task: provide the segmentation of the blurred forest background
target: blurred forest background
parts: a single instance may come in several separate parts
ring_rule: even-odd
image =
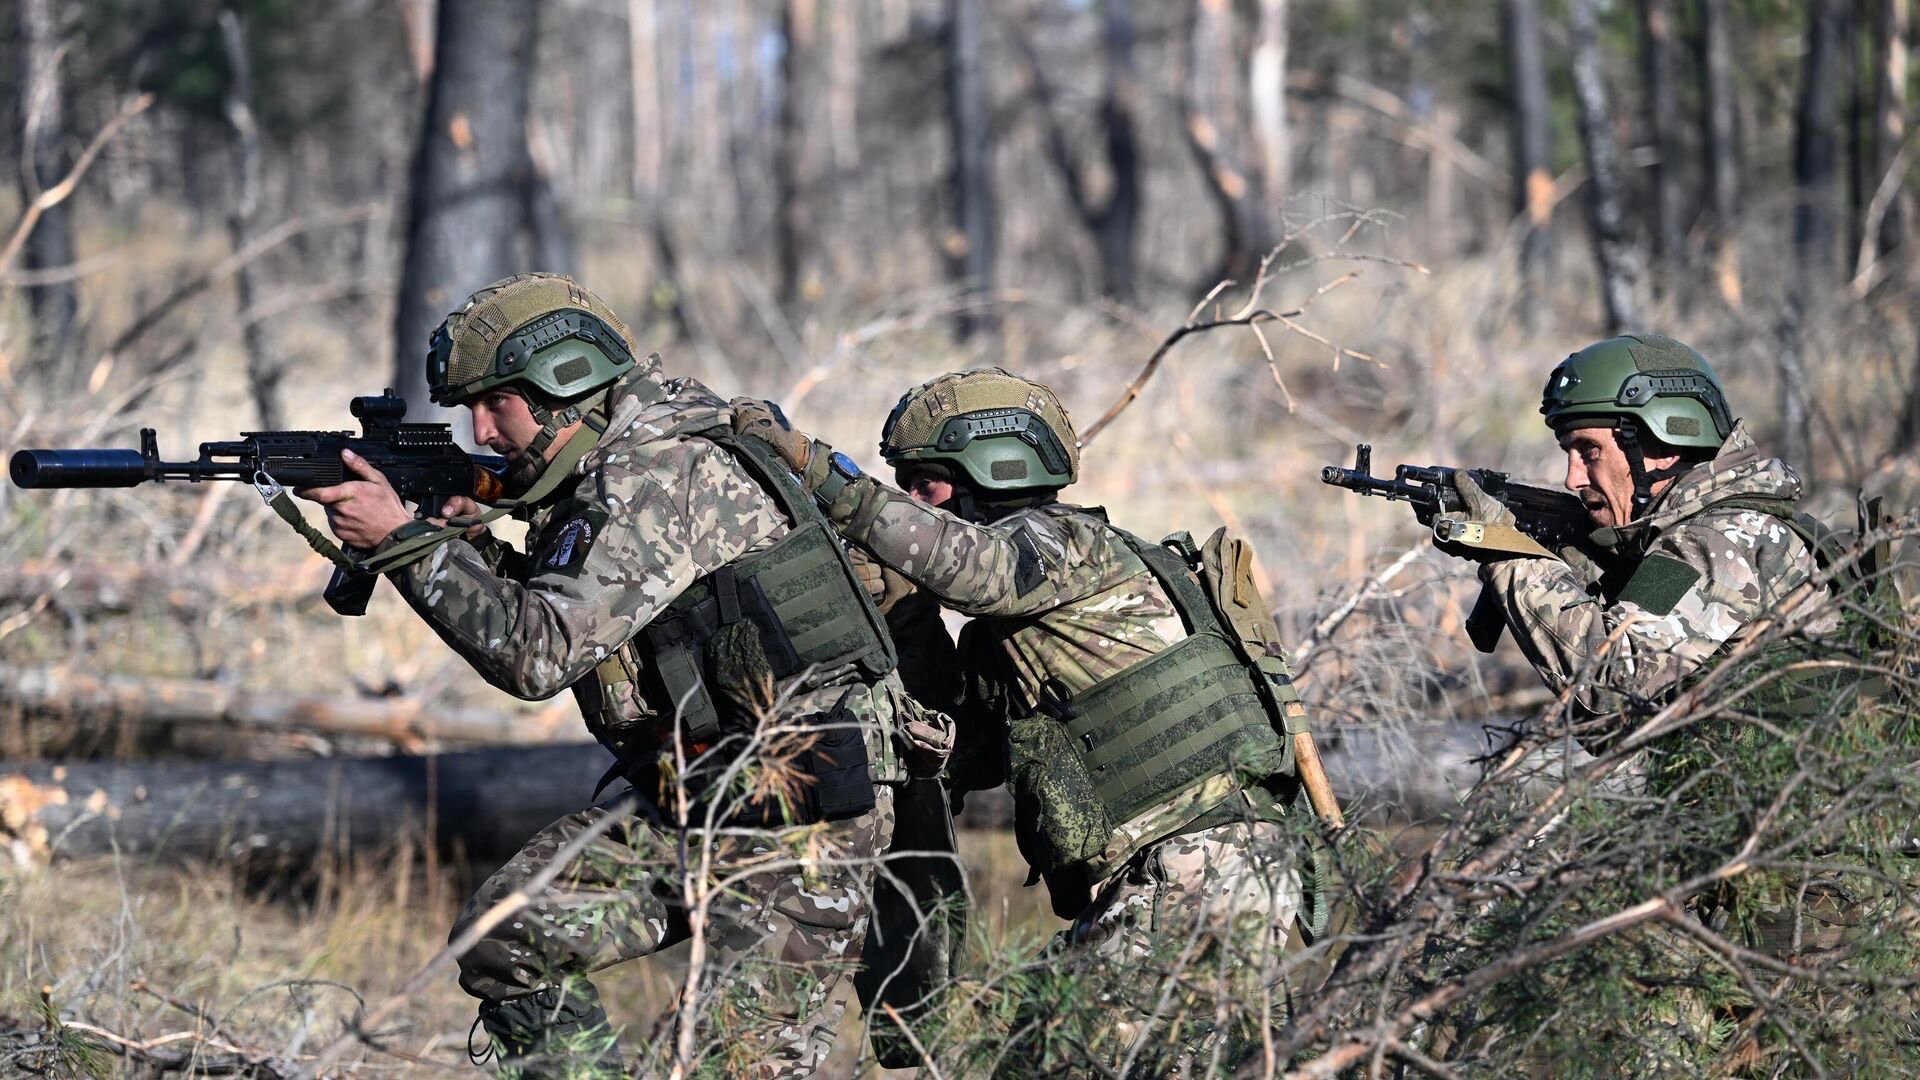
[[[870,467],[881,419],[902,390],[937,372],[996,362],[1057,385],[1085,433],[1182,322],[1254,305],[1292,315],[1258,335],[1230,326],[1184,339],[1087,454],[1078,498],[1147,536],[1228,522],[1250,533],[1328,744],[1391,728],[1424,760],[1420,730],[1513,715],[1539,695],[1513,647],[1480,658],[1459,639],[1469,568],[1424,551],[1410,515],[1322,488],[1316,470],[1370,441],[1384,460],[1495,466],[1557,484],[1555,451],[1534,410],[1546,371],[1570,350],[1624,328],[1667,331],[1709,356],[1760,442],[1798,464],[1829,514],[1864,486],[1912,506],[1920,409],[1911,0],[380,0],[4,0],[0,102],[0,446],[126,445],[153,426],[165,457],[256,427],[347,428],[346,398],[396,384],[422,408],[426,335],[473,288],[522,269],[572,272],[628,317],[643,345],[725,394],[762,394]],[[39,864],[63,836],[31,835],[32,783],[89,762],[312,761],[584,737],[570,704],[518,704],[486,689],[384,590],[366,620],[338,620],[315,600],[325,568],[235,484],[163,490],[0,493],[0,830],[20,864]],[[125,990],[134,978],[302,1038],[353,1007],[335,984],[381,993],[433,952],[471,868],[440,863],[432,809],[418,829],[378,829],[371,844],[336,821],[297,842],[223,835],[217,871],[80,859],[50,875],[0,876],[0,1032],[42,1002],[123,1033],[164,1027],[165,1000]],[[1001,843],[978,840],[985,893],[1007,929],[1050,928]],[[414,1052],[450,1061],[467,1008],[447,977],[407,1017]],[[1359,740],[1373,757],[1336,777],[1352,796],[1394,809],[1392,752]],[[263,891],[236,851],[297,851],[298,884]],[[657,1010],[664,982],[627,975],[628,1015]]]

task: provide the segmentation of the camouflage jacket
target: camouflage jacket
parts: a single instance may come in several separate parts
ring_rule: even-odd
[[[1616,711],[1622,701],[1658,702],[1760,616],[1817,571],[1811,548],[1777,516],[1756,510],[1715,505],[1736,499],[1797,500],[1802,492],[1798,477],[1783,460],[1762,457],[1744,426],[1737,425],[1717,457],[1682,474],[1633,527],[1622,531],[1633,571],[1653,560],[1670,560],[1666,594],[1635,601],[1626,573],[1609,574],[1605,582],[1556,559],[1519,559],[1488,564],[1481,572],[1497,593],[1520,648],[1556,693],[1578,680],[1577,702],[1595,714]]]
[[[1099,512],[1055,503],[1022,509],[981,525],[916,501],[868,476],[846,486],[827,513],[844,536],[957,612],[976,617],[963,636],[961,655],[971,683],[978,672],[969,639],[982,630],[1005,661],[1006,676],[1017,696],[998,717],[973,715],[963,702],[955,772],[973,757],[967,746],[982,734],[973,728],[1036,712],[1048,680],[1057,680],[1070,698],[1187,638],[1184,621],[1152,572]],[[1183,829],[1213,809],[1235,789],[1237,778],[1222,773],[1197,783],[1123,821],[1114,822],[1104,851],[1088,865],[1103,873],[1123,865],[1137,850]],[[991,751],[1004,759],[1014,748],[1006,744]]]
[[[1097,512],[1056,503],[1020,510],[987,524],[976,524],[923,504],[869,477],[848,486],[828,513],[843,535],[959,613],[993,620],[1028,708],[1040,702],[1040,684],[1055,677],[1074,695],[1179,641],[1187,636],[1177,611],[1147,567]]]
[[[532,512],[524,555],[489,534],[476,544],[456,539],[389,576],[412,607],[490,683],[522,699],[542,699],[571,688],[593,735],[624,759],[656,750],[666,721],[619,670],[634,671],[635,636],[696,580],[744,556],[772,547],[791,527],[776,503],[729,452],[694,433],[731,422],[729,405],[694,379],[664,380],[654,357],[615,383],[608,393],[606,434],[576,465],[574,476]],[[875,780],[903,778],[890,733],[902,693],[896,674],[870,682],[851,664],[803,674],[795,685],[778,687],[791,715],[819,713],[841,700],[864,724]]]

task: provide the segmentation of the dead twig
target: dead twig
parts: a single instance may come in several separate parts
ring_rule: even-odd
[[[1236,282],[1230,278],[1216,283],[1190,311],[1181,325],[1161,340],[1119,398],[1081,434],[1079,444],[1084,449],[1139,396],[1174,347],[1188,336],[1224,327],[1244,326],[1254,331],[1273,377],[1287,401],[1290,414],[1296,405],[1279,371],[1276,357],[1259,324],[1273,322],[1332,350],[1336,369],[1343,356],[1378,363],[1371,355],[1341,346],[1297,322],[1320,298],[1358,278],[1359,270],[1348,271],[1318,286],[1294,308],[1279,312],[1260,306],[1262,294],[1277,275],[1318,262],[1337,260],[1382,262],[1427,274],[1425,266],[1389,257],[1338,250],[1303,257],[1276,267],[1274,262],[1302,235],[1334,219],[1324,217],[1290,232],[1262,258],[1243,304],[1230,315],[1217,310],[1212,318],[1201,317]],[[1355,214],[1356,220],[1339,242],[1343,245],[1359,226],[1371,220],[1366,214]]]
[[[0,275],[8,272],[23,246],[44,213],[69,198],[103,148],[125,123],[151,106],[155,99],[153,93],[143,93],[127,101],[97,133],[65,176],[52,186],[39,193],[25,208],[6,246],[0,249]]]

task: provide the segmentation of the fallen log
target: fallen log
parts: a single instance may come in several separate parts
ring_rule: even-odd
[[[88,714],[130,718],[152,725],[213,724],[253,730],[314,732],[381,739],[418,751],[428,742],[487,745],[533,744],[579,740],[578,712],[570,695],[555,699],[536,712],[514,712],[452,707],[408,697],[343,699],[252,692],[214,681],[87,673],[63,666],[23,667],[0,665],[0,704],[31,714]]]
[[[0,771],[0,835],[18,863],[119,853],[146,859],[261,859],[297,862],[321,853],[376,852],[407,836],[479,858],[503,859],[554,818],[588,805],[593,787],[613,759],[592,743],[487,749],[440,755],[306,760],[265,763],[90,763],[33,765]]]
[[[262,856],[298,861],[323,851],[374,851],[407,834],[483,858],[502,858],[556,816],[583,807],[611,758],[596,744],[484,749],[440,755],[245,763],[88,763],[0,768],[0,836],[22,862],[120,852],[174,859]],[[1488,736],[1479,724],[1459,723],[1403,732],[1340,726],[1322,733],[1322,757],[1344,805],[1379,818],[1418,820],[1446,815],[1480,773],[1474,759],[1486,752]],[[960,826],[1001,829],[1011,823],[1011,800],[1000,790],[969,794]]]
[[[318,599],[330,572],[330,565],[318,561],[269,571],[252,571],[221,564],[184,566],[114,563],[65,564],[43,560],[26,560],[0,572],[0,602],[32,603],[42,596],[52,596],[64,607],[85,614],[119,613],[142,608],[166,608],[185,613],[200,613],[217,604],[235,607],[295,602],[308,597]]]

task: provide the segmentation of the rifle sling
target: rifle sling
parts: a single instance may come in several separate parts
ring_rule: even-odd
[[[276,484],[270,489],[263,490],[267,504],[303,538],[315,552],[323,556],[348,573],[360,573],[362,568],[331,539],[307,522],[294,500],[283,487]]]

